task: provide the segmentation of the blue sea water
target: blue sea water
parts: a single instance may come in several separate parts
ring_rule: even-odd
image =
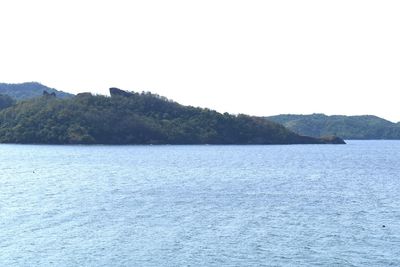
[[[400,141],[349,141],[347,145],[226,146],[60,146],[0,145],[0,266],[400,266]]]

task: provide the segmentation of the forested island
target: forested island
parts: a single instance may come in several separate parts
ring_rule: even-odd
[[[362,140],[375,139],[386,139],[391,140],[400,139],[400,123],[394,123],[376,116],[369,115],[357,116],[346,116],[338,115],[328,116],[323,114],[297,115],[288,114],[286,115],[281,115],[265,117],[266,120],[273,121],[281,124],[293,131],[299,134],[308,136],[319,137],[329,135],[336,135],[346,139],[358,139]]]
[[[343,144],[344,140],[334,137],[316,138],[299,135],[274,122],[267,121],[262,118],[240,115],[222,114],[212,110],[181,105],[164,97],[149,93],[137,93],[124,91],[116,88],[110,88],[110,96],[94,95],[90,93],[83,93],[73,96],[59,98],[56,92],[50,92],[44,91],[42,96],[30,99],[17,101],[8,96],[0,96],[0,143],[45,144]]]

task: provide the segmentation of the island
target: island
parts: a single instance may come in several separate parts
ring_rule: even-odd
[[[205,108],[185,106],[161,96],[147,92],[130,92],[111,87],[109,96],[81,93],[75,96],[59,98],[56,91],[48,92],[44,91],[42,96],[29,99],[16,101],[4,95],[0,99],[2,104],[0,112],[0,143],[40,144],[264,144],[344,144],[343,140],[337,137],[314,138],[297,134],[274,122],[268,121],[263,118],[250,116],[241,114],[235,115],[219,112]]]

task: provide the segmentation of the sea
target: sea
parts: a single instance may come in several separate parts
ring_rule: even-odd
[[[189,145],[138,146],[70,145],[0,145],[0,266],[400,266],[400,141],[380,141],[347,141],[347,145]]]

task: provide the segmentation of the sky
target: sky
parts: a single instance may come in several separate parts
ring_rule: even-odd
[[[59,1],[49,0],[1,0],[0,8],[0,82],[14,83],[37,81],[60,90],[75,93],[88,91],[99,94],[107,94],[110,86],[132,91],[150,91],[167,97],[183,104],[211,108],[221,112],[240,113],[261,116],[292,113],[297,114],[321,113],[350,115],[373,114],[396,122],[400,120],[399,104],[400,87],[400,1],[338,0],[333,1],[315,0],[290,1],[222,0],[181,1],[149,0],[138,1],[130,0],[78,0]]]

